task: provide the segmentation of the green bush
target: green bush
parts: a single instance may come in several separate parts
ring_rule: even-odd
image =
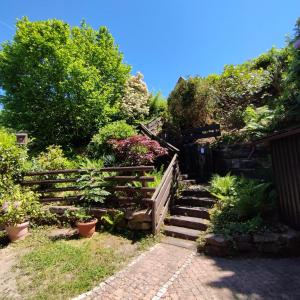
[[[60,146],[54,145],[50,145],[52,146],[47,147],[45,152],[41,152],[37,157],[33,159],[33,169],[38,170],[53,170],[64,169],[68,169],[73,167],[73,163],[65,157],[64,153]]]
[[[159,93],[158,93],[154,95],[151,95],[149,102],[149,117],[152,118],[159,116],[160,116],[166,112],[167,110],[167,100],[163,98],[163,96]]]
[[[205,78],[195,77],[191,77],[185,80],[182,77],[178,82],[168,98],[168,110],[170,114],[172,123],[178,128],[183,129],[202,126],[210,122],[216,100],[217,100],[215,91],[213,85],[214,78],[212,77]]]
[[[228,174],[224,177],[220,177],[219,175],[214,175],[211,181],[209,190],[218,200],[214,207],[210,212],[213,231],[224,234],[245,233],[253,232],[258,230],[265,224],[267,224],[268,220],[271,215],[275,215],[276,207],[276,196],[272,184],[256,180],[248,179],[241,177],[232,176]]]
[[[88,146],[88,152],[92,157],[97,158],[101,158],[102,155],[111,153],[111,145],[106,142],[113,139],[118,140],[124,139],[132,136],[136,134],[135,128],[128,124],[124,121],[115,121],[101,128],[97,134],[93,136],[91,141]]]
[[[256,108],[252,105],[251,105],[246,108],[246,109],[244,113],[244,121],[246,125],[243,129],[245,131],[251,135],[252,136],[256,137],[260,137],[273,130],[274,128],[274,124],[275,116],[276,112],[268,107],[267,105],[260,107]]]
[[[15,225],[23,223],[30,220],[32,218],[38,217],[41,213],[41,206],[38,201],[38,195],[32,191],[23,188],[18,185],[12,185],[3,192],[1,193],[0,202],[0,224],[9,225]]]
[[[4,188],[5,186],[9,186],[12,182],[18,179],[25,166],[26,161],[27,157],[27,151],[26,147],[22,146],[18,146],[16,143],[16,139],[15,135],[10,133],[4,129],[0,129],[0,188]]]

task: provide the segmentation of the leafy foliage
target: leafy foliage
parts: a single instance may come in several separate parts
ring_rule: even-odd
[[[124,119],[131,123],[135,121],[135,119],[139,120],[143,120],[143,118],[149,114],[149,108],[148,104],[150,96],[146,85],[143,79],[143,75],[138,72],[136,76],[131,76],[126,83],[125,87],[125,91],[120,105],[121,113]]]
[[[245,131],[251,135],[255,136],[256,137],[260,137],[267,133],[267,132],[271,132],[274,128],[274,124],[275,116],[276,112],[268,107],[267,105],[261,107],[255,108],[252,104],[245,109],[244,116],[244,121],[246,125],[243,129]]]
[[[127,138],[136,134],[135,128],[128,124],[123,120],[121,121],[116,121],[108,124],[101,128],[97,134],[93,136],[91,141],[88,146],[88,151],[92,157],[99,158],[106,153],[110,153],[112,149],[108,141],[112,139],[118,140]]]
[[[68,220],[69,222],[73,223],[80,222],[84,222],[82,223],[88,222],[94,219],[91,215],[88,214],[86,209],[84,208],[78,208],[80,209],[72,210],[66,210],[64,214],[64,215]]]
[[[223,72],[219,75],[212,74],[204,78],[195,77],[185,80],[181,78],[168,98],[168,108],[171,122],[181,128],[199,127],[212,121],[220,123],[225,130],[240,129],[245,126],[244,113],[245,109],[250,106],[254,108],[268,106],[270,110],[274,111],[276,118],[274,118],[271,129],[281,120],[286,108],[282,103],[280,99],[284,92],[286,73],[289,67],[289,62],[291,58],[291,51],[289,46],[283,49],[272,49],[256,58],[239,65],[225,65]],[[269,123],[264,126],[268,127]]]
[[[33,159],[33,169],[38,170],[50,170],[67,169],[73,167],[72,162],[68,160],[65,156],[63,151],[60,146],[54,145],[48,146],[45,152],[41,152],[37,157]]]
[[[170,114],[172,123],[179,128],[184,129],[191,127],[196,127],[201,126],[209,122],[211,118],[212,109],[216,100],[215,93],[213,88],[211,84],[211,78],[206,79],[198,77],[193,78],[191,77],[186,80],[182,78],[178,81],[174,89],[171,93],[168,99],[168,110]]]
[[[110,232],[114,232],[116,229],[118,224],[123,220],[125,213],[122,211],[116,210],[118,211],[114,211],[114,213],[109,214],[107,213],[101,217],[101,221],[103,222],[104,228]]]
[[[102,27],[97,31],[83,23],[80,27],[71,28],[68,24],[58,20],[53,20],[30,22],[26,17],[16,23],[17,30],[13,41],[4,43],[0,55],[0,87],[5,90],[5,95],[0,98],[4,106],[3,119],[6,126],[20,130],[27,130],[36,138],[36,142],[41,147],[53,144],[58,144],[65,147],[84,144],[88,142],[99,126],[107,124],[119,111],[119,105],[125,83],[129,75],[130,67],[122,63],[123,57],[107,28]]]
[[[159,116],[163,114],[167,111],[167,100],[160,94],[162,93],[158,93],[154,95],[152,95],[150,96],[149,103],[149,116],[153,118]]]
[[[241,177],[232,176],[228,174],[224,178],[217,175],[213,176],[209,189],[218,200],[214,207],[210,212],[213,231],[226,234],[243,233],[249,233],[257,231],[265,224],[267,219],[276,210],[276,196],[271,184],[248,179]]]
[[[0,129],[0,189],[11,185],[12,182],[18,179],[25,166],[26,161],[27,157],[27,149],[22,146],[18,146],[16,143],[16,137],[4,129]]]
[[[85,205],[89,206],[93,204],[94,203],[104,203],[105,198],[110,195],[110,192],[106,191],[105,189],[107,185],[107,184],[104,179],[104,178],[106,174],[95,171],[92,170],[86,174],[82,175],[80,179],[78,180],[80,187],[82,191],[82,204]]]
[[[18,185],[11,185],[10,187],[6,188],[6,190],[1,192],[0,203],[0,224],[9,225],[15,225],[23,223],[30,220],[31,217],[38,217],[41,213],[41,207],[38,201],[38,195],[32,191],[22,188]]]
[[[149,138],[145,136],[140,135],[136,135],[123,140],[111,140],[112,146],[116,154],[118,160],[123,166],[130,165],[147,165],[154,162],[156,158],[167,154],[167,150],[160,146],[158,142]]]
[[[300,18],[296,22],[294,38],[290,41],[288,48],[290,51],[289,63],[289,67],[286,73],[286,76],[284,93],[280,99],[282,104],[287,107],[287,111],[283,122],[283,126],[291,126],[299,123],[300,103],[300,41]]]

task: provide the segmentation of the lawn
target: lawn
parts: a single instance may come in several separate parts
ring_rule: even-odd
[[[129,237],[118,235],[113,235],[105,232],[101,233],[97,233],[90,239],[80,239],[76,238],[67,240],[63,239],[53,241],[48,236],[53,229],[52,227],[33,229],[30,236],[26,240],[4,247],[0,251],[0,261],[1,265],[5,264],[6,257],[10,258],[8,265],[4,266],[5,272],[0,272],[0,299],[67,299],[89,290],[114,273],[126,265],[131,259],[150,246],[155,243],[155,239],[150,236]]]

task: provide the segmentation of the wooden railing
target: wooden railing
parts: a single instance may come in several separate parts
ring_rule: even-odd
[[[170,202],[172,201],[177,188],[179,173],[178,160],[178,156],[179,155],[175,154],[172,159],[159,185],[156,189],[154,194],[153,194],[151,199],[152,201],[152,230],[153,234],[157,234],[160,231],[169,208]]]
[[[174,154],[175,153],[179,153],[179,149],[167,142],[163,139],[156,135],[143,124],[140,124],[140,128],[143,133],[152,139],[153,139],[159,142],[163,147],[167,148],[170,152]]]
[[[41,194],[40,199],[41,202],[56,202],[61,201],[74,202],[82,200],[83,196],[80,192],[82,192],[82,188],[79,183],[81,175],[86,174],[92,171],[94,173],[107,173],[109,174],[103,178],[106,182],[115,183],[113,184],[109,184],[108,190],[113,194],[116,192],[121,192],[126,195],[117,197],[117,200],[123,203],[137,203],[137,202],[151,206],[152,204],[151,196],[155,193],[155,188],[148,187],[148,182],[154,182],[154,176],[145,176],[145,173],[154,170],[154,166],[133,166],[131,167],[111,167],[91,170],[85,169],[76,169],[54,170],[31,172],[24,173],[21,183],[24,186],[31,186],[35,190]],[[63,192],[73,192],[76,194],[65,196],[57,195]],[[131,186],[127,184],[138,183],[139,187],[135,184]],[[136,195],[141,195],[141,197],[136,197]],[[56,186],[62,184],[64,186]]]
[[[143,125],[148,128],[147,129],[153,133],[153,134],[158,135],[161,130],[163,125],[163,121],[162,117],[157,117],[153,119],[152,120],[145,124]]]

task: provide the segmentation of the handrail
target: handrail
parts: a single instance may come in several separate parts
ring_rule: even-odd
[[[157,136],[147,128],[144,124],[140,124],[140,129],[149,137],[157,141],[163,146],[169,150],[174,153],[179,153],[179,149],[174,146],[171,144],[167,142],[161,138]]]
[[[152,230],[153,234],[157,234],[160,230],[167,212],[172,197],[176,188],[178,176],[177,167],[177,161],[179,155],[175,154],[172,159],[159,185],[156,189],[151,199],[152,201]]]

